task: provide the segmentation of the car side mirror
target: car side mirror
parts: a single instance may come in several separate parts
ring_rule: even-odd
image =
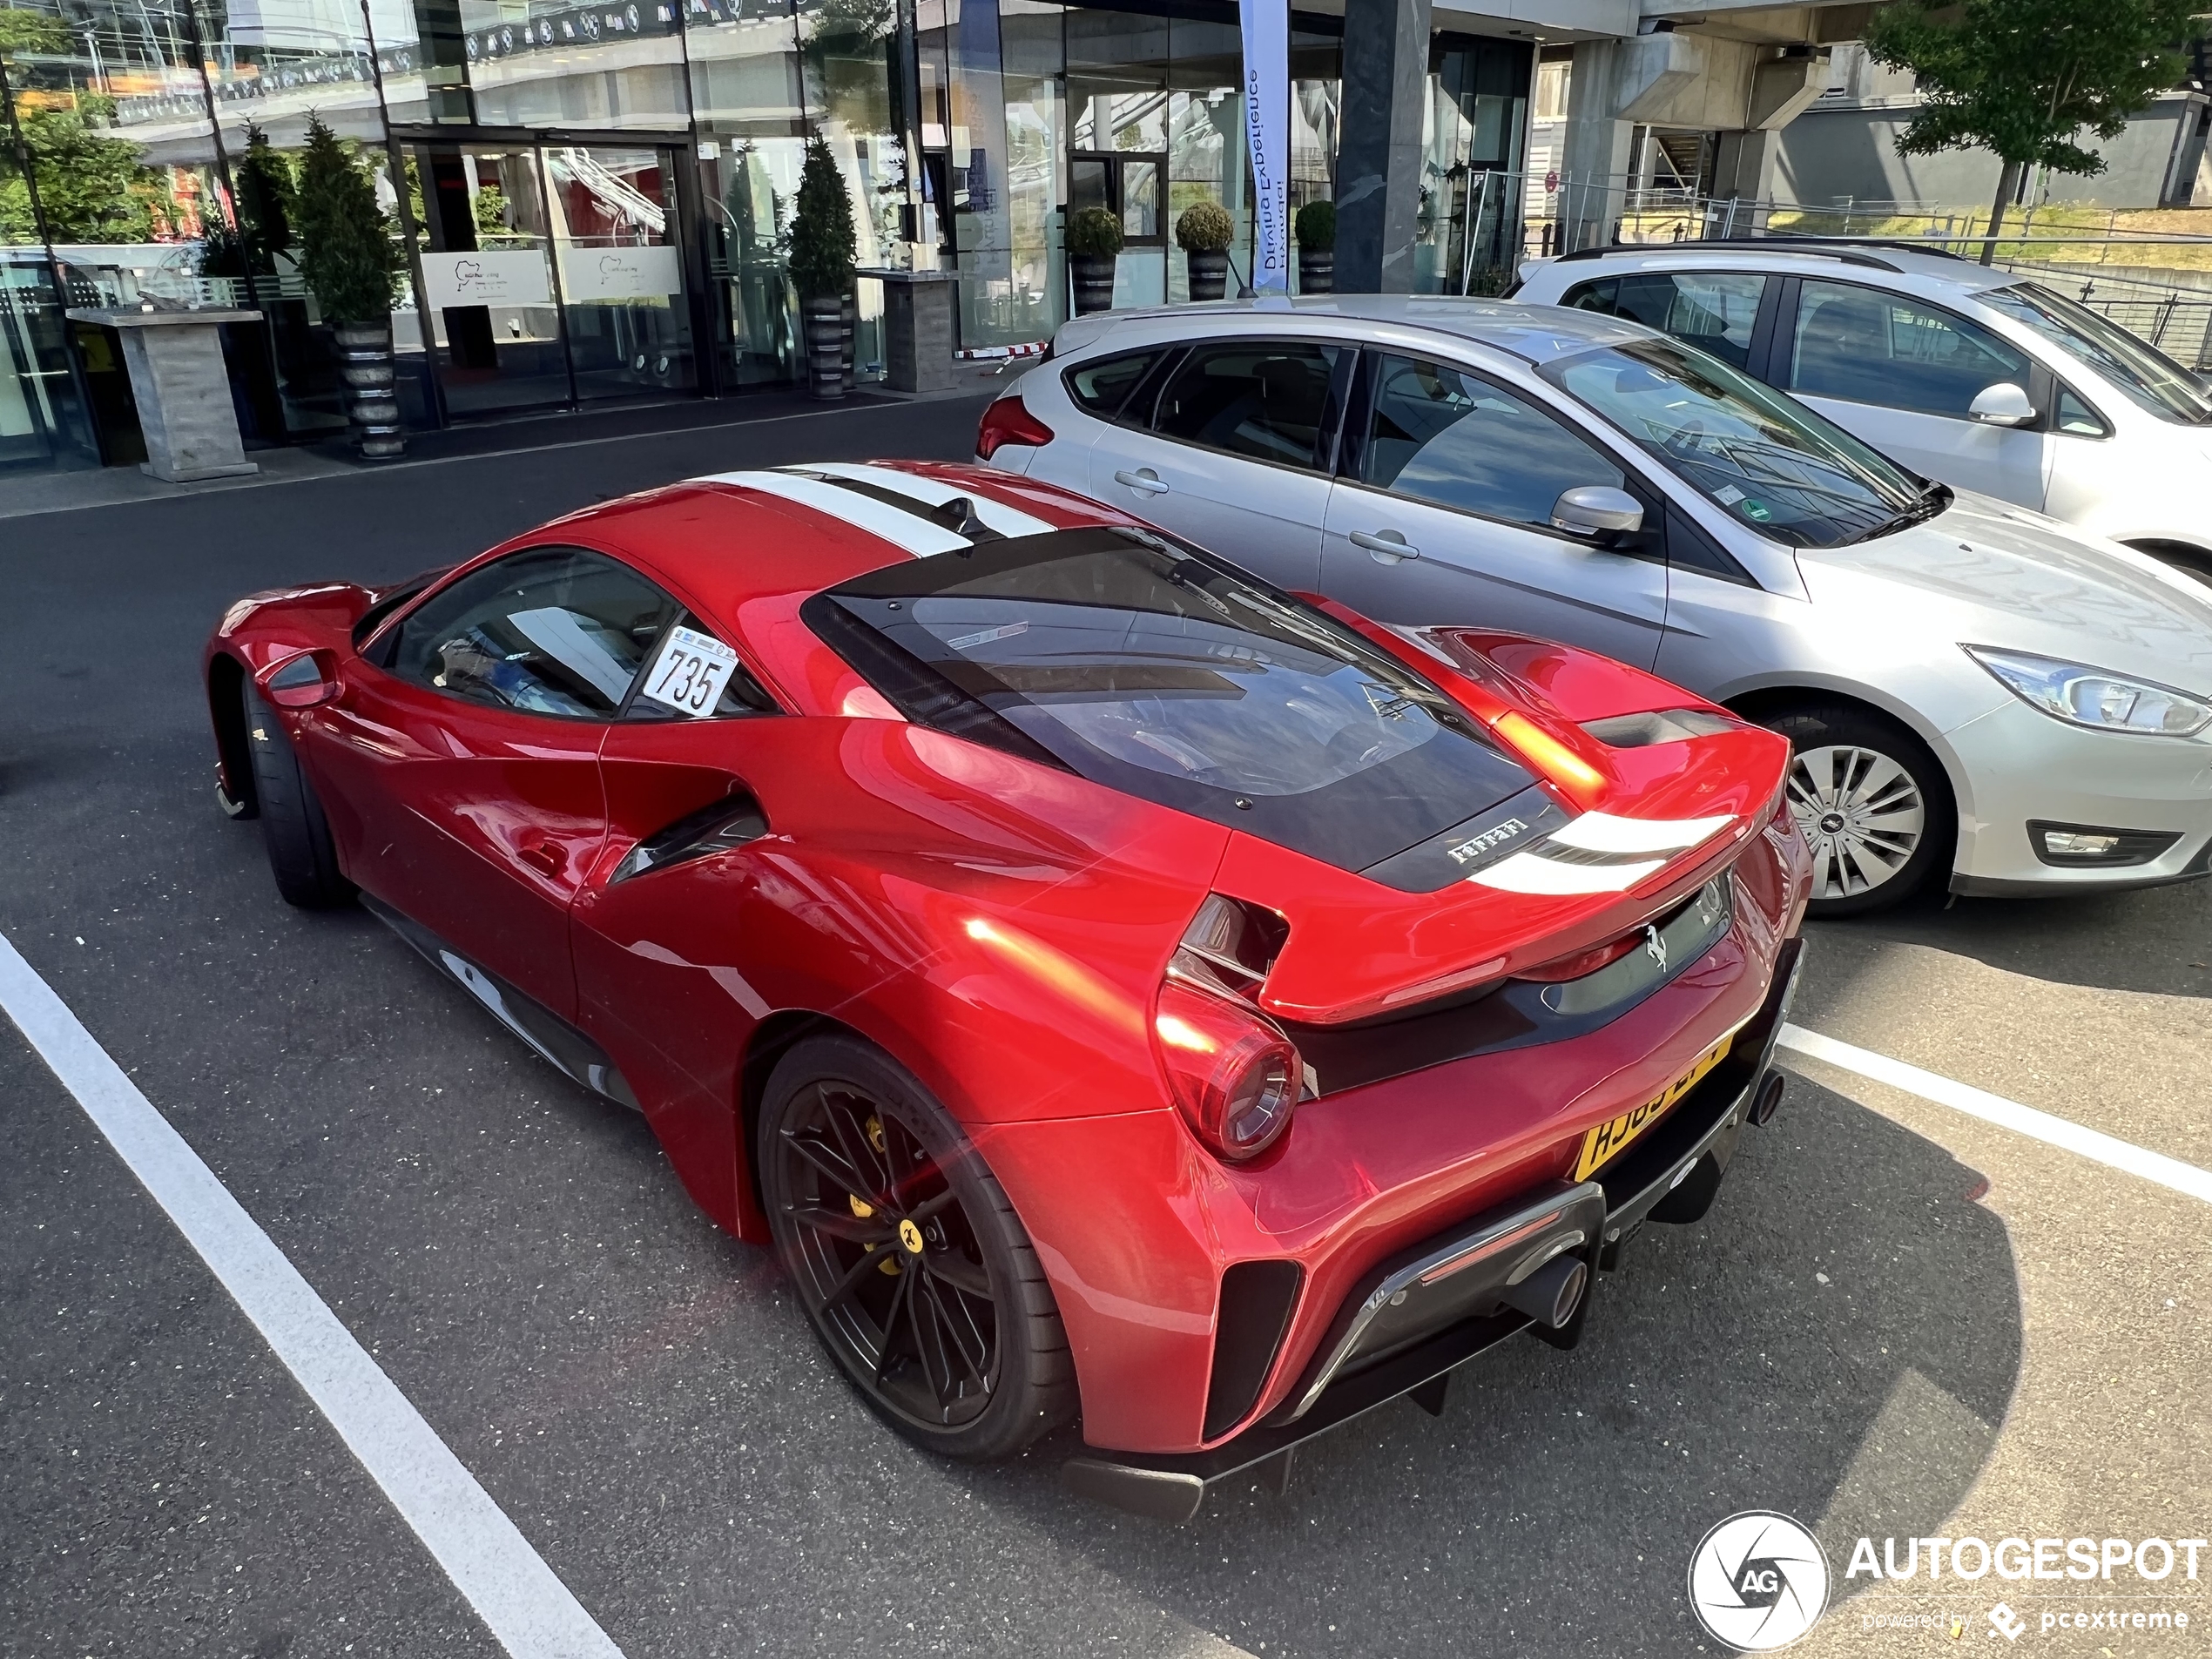
[[[1550,520],[1553,527],[1579,537],[1607,545],[1641,529],[1644,513],[1642,503],[1623,489],[1613,487],[1587,486],[1568,489],[1556,499]]]
[[[318,648],[295,655],[256,678],[261,694],[273,705],[289,709],[307,709],[334,699],[341,690],[334,652]]]
[[[1980,423],[2006,428],[2020,427],[2033,420],[2038,412],[2024,389],[2013,382],[1999,382],[1985,388],[1973,398],[1968,413]]]

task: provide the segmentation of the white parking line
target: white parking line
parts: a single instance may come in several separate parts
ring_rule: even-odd
[[[1790,1023],[1777,1039],[1780,1046],[2090,1159],[2207,1203],[2212,1203],[2212,1172],[1959,1082]]]
[[[223,1285],[509,1655],[518,1659],[621,1659],[621,1653],[485,1491],[262,1230],[3,935],[0,937],[0,1005]]]

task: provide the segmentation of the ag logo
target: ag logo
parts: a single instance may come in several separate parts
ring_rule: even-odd
[[[1709,1531],[1694,1553],[1689,1575],[1689,1602],[1701,1624],[1717,1642],[1743,1651],[1764,1653],[1785,1647],[1809,1631],[1824,1612],[1829,1593],[1829,1567],[1817,1539],[1792,1519],[1772,1512],[1752,1511],[1733,1515]]]

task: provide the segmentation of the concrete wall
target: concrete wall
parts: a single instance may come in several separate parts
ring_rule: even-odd
[[[1776,200],[1826,206],[1844,200],[1914,202],[1961,207],[1986,207],[1997,188],[2001,164],[1989,152],[1971,149],[1912,158],[1898,155],[1894,142],[1910,123],[1915,103],[1911,76],[1874,65],[1855,43],[1835,50],[1831,91],[1782,130],[1773,188]],[[2028,201],[2080,202],[2108,208],[2154,208],[2161,206],[2180,138],[2204,106],[2204,95],[2175,93],[2132,119],[2120,137],[2093,147],[2107,161],[2105,172],[2088,176],[2059,174],[2032,181]],[[2193,166],[2182,188],[2194,185]]]

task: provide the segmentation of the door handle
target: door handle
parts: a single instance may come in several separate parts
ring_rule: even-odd
[[[563,873],[567,861],[565,853],[561,847],[550,842],[540,840],[521,847],[517,853],[521,860],[550,877],[557,878]]]
[[[1402,533],[1391,529],[1376,532],[1352,531],[1347,537],[1353,545],[1368,551],[1379,563],[1393,564],[1403,560],[1420,557],[1420,550],[1406,541]]]
[[[1170,486],[1160,479],[1153,469],[1146,468],[1135,470],[1118,470],[1113,475],[1116,482],[1144,494],[1155,496],[1170,492]]]

